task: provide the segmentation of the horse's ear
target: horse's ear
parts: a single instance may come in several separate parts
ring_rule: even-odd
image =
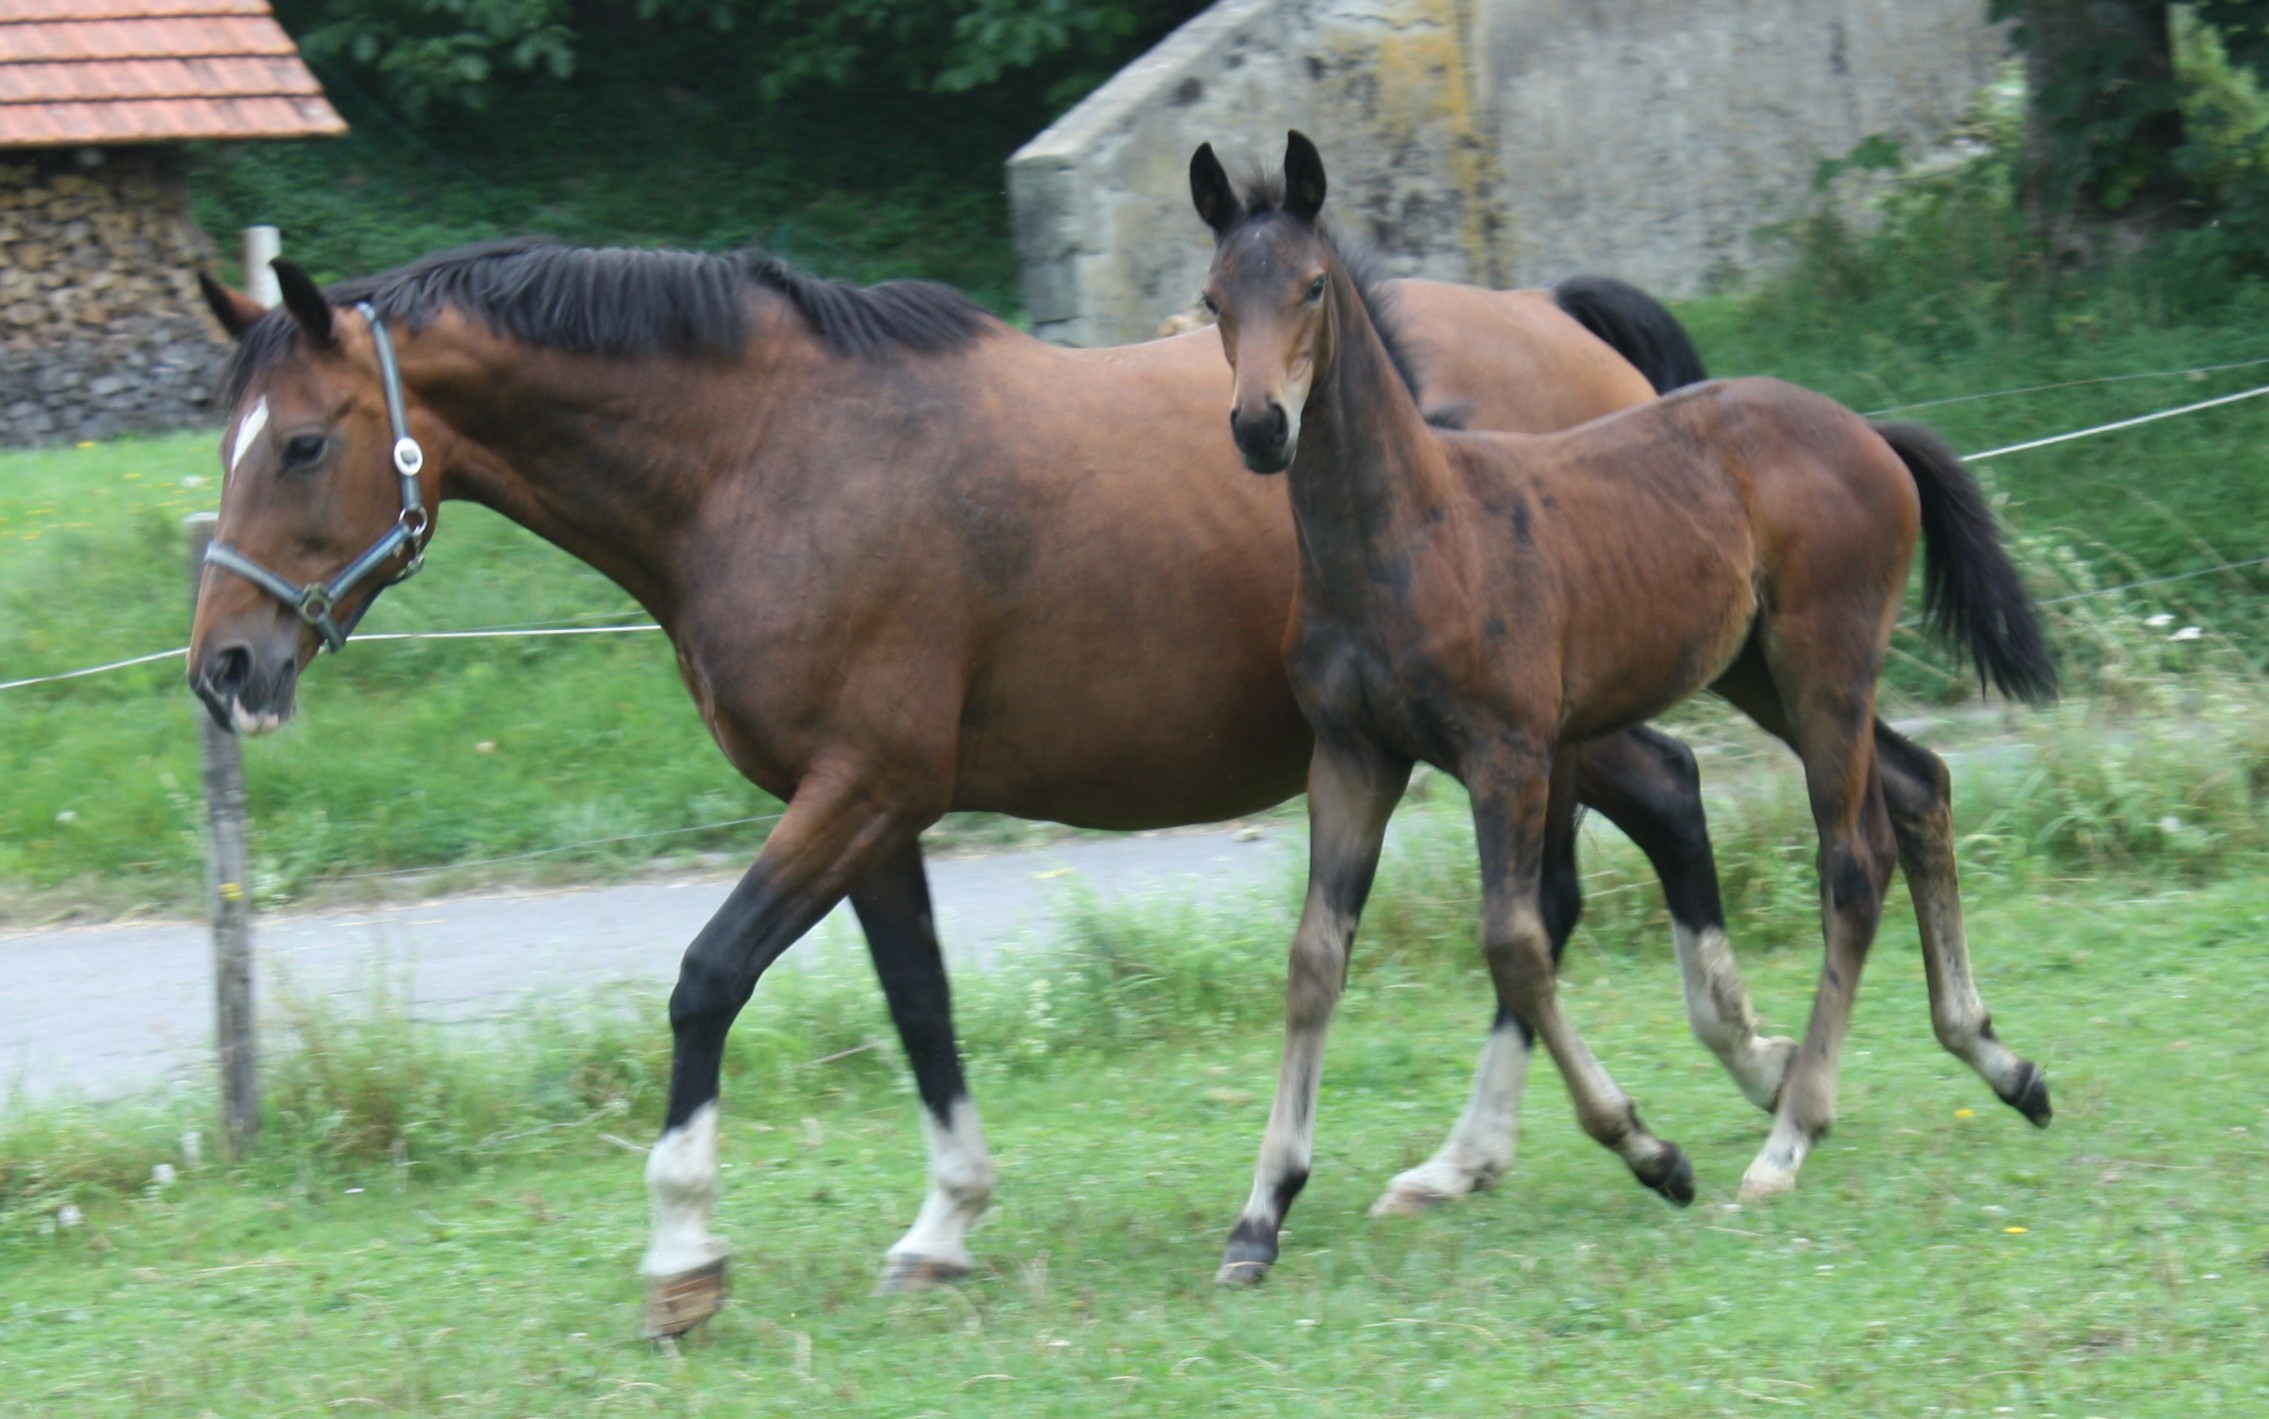
[[[1190,166],[1191,193],[1198,213],[1218,237],[1242,216],[1242,206],[1235,194],[1225,170],[1209,143],[1204,143],[1194,152]]]
[[[313,278],[297,263],[277,257],[271,264],[278,280],[284,305],[309,336],[320,344],[330,344],[334,337],[334,315],[332,307]]]
[[[247,331],[265,312],[264,308],[248,295],[228,288],[201,269],[197,275],[200,290],[207,304],[226,333],[233,339],[241,341]]]
[[[1283,169],[1284,191],[1284,211],[1307,222],[1314,222],[1324,202],[1327,188],[1322,161],[1313,142],[1297,130],[1289,131]]]

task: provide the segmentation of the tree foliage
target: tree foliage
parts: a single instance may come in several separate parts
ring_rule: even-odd
[[[633,44],[690,27],[713,35],[712,62],[773,99],[813,85],[840,88],[884,82],[915,91],[955,94],[1025,77],[1039,81],[1058,104],[1077,98],[1150,41],[1204,7],[1201,0],[280,0],[278,12],[311,58],[350,66],[373,77],[388,96],[413,115],[438,106],[487,107],[502,75],[566,80],[575,72],[580,46],[593,31]]]

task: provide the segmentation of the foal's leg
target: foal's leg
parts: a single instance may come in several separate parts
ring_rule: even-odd
[[[930,1162],[930,1185],[921,1211],[907,1234],[889,1249],[878,1290],[921,1289],[963,1277],[974,1264],[964,1238],[989,1206],[995,1174],[977,1112],[965,1086],[953,1028],[948,979],[937,940],[919,841],[908,841],[850,892],[897,1031],[917,1081]]]
[[[1661,880],[1672,925],[1675,950],[1691,1031],[1721,1062],[1749,1102],[1769,1112],[1774,1107],[1796,1041],[1785,1037],[1760,1037],[1754,1010],[1729,947],[1696,763],[1690,748],[1671,736],[1643,727],[1587,744],[1578,766],[1578,801],[1597,809],[1640,847]]]
[[[1841,626],[1798,640],[1801,631],[1776,630],[1771,681],[1761,684],[1753,659],[1718,687],[1767,729],[1789,740],[1803,760],[1810,803],[1818,834],[1825,959],[1806,1033],[1789,1068],[1766,1145],[1744,1174],[1739,1195],[1745,1202],[1791,1189],[1804,1158],[1834,1121],[1836,1072],[1865,959],[1875,934],[1896,850],[1873,755],[1874,666],[1861,663],[1863,641]]]
[[[1423,1164],[1398,1174],[1370,1210],[1373,1216],[1414,1216],[1436,1205],[1494,1186],[1511,1167],[1515,1150],[1519,1101],[1534,1044],[1533,1034],[1502,1001],[1480,1056],[1466,1106],[1441,1148]],[[1555,969],[1582,911],[1581,888],[1570,834],[1565,853],[1548,855],[1542,870],[1540,902]]]
[[[2046,1081],[2039,1067],[2015,1055],[1999,1041],[1973,981],[1960,906],[1951,811],[1950,778],[1943,762],[1932,752],[1902,737],[1878,720],[1874,728],[1875,750],[1899,854],[1916,910],[1936,1036],[1944,1047],[1979,1073],[2002,1100],[2038,1126],[2047,1127],[2052,1115]]]
[[[1330,742],[1319,736],[1311,764],[1309,795],[1311,834],[1308,894],[1291,949],[1286,993],[1286,1041],[1277,1088],[1260,1151],[1252,1193],[1231,1234],[1216,1279],[1221,1284],[1252,1284],[1264,1279],[1278,1253],[1278,1237],[1284,1217],[1309,1176],[1315,1114],[1325,1033],[1345,981],[1349,948],[1372,883],[1387,822],[1407,782],[1411,765],[1368,745]]]
[[[1573,763],[1565,757],[1555,769],[1548,754],[1511,748],[1469,775],[1484,892],[1483,949],[1501,1003],[1550,1050],[1569,1090],[1579,1122],[1587,1134],[1622,1157],[1640,1181],[1680,1206],[1693,1200],[1693,1171],[1679,1148],[1646,1132],[1632,1103],[1588,1049],[1557,999],[1555,964],[1542,887],[1548,865],[1565,857],[1572,869],[1574,832]]]
[[[751,869],[687,950],[670,1004],[675,1053],[663,1136],[649,1154],[646,1176],[653,1212],[652,1242],[639,1268],[648,1281],[647,1333],[656,1337],[682,1334],[716,1311],[723,1300],[725,1245],[710,1232],[718,1193],[717,1139],[719,1076],[727,1032],[764,971],[842,898],[848,886],[921,828],[921,822],[890,812],[863,793],[855,773],[816,770],[805,778]]]

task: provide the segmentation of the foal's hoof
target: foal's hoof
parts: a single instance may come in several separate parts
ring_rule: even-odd
[[[1640,1181],[1675,1205],[1682,1207],[1691,1204],[1696,1195],[1693,1169],[1688,1159],[1677,1145],[1665,1142],[1661,1153],[1644,1168],[1634,1167],[1633,1171]]]
[[[969,1264],[947,1259],[907,1254],[889,1256],[875,1289],[877,1295],[927,1291],[955,1283],[968,1277],[973,1269]]]
[[[1370,1206],[1369,1215],[1373,1217],[1414,1217],[1421,1216],[1454,1200],[1451,1195],[1429,1188],[1392,1185]]]
[[[1437,1159],[1407,1170],[1395,1176],[1369,1210],[1371,1217],[1415,1217],[1483,1190],[1493,1184],[1505,1171],[1502,1165],[1481,1173]]]
[[[648,1279],[644,1334],[650,1340],[674,1339],[687,1333],[719,1310],[726,1294],[726,1262],[721,1259],[706,1266],[671,1277]]]
[[[1223,1262],[1215,1276],[1216,1285],[1235,1287],[1254,1286],[1265,1280],[1276,1258],[1278,1250],[1274,1228],[1248,1220],[1242,1220],[1234,1230],[1225,1249]]]
[[[1793,1190],[1797,1180],[1797,1172],[1792,1168],[1782,1168],[1769,1165],[1761,1159],[1753,1163],[1745,1173],[1737,1193],[1737,1201],[1745,1205],[1756,1203]]]
[[[1232,1259],[1224,1261],[1218,1270],[1214,1279],[1217,1285],[1225,1287],[1254,1287],[1265,1281],[1272,1267],[1272,1262],[1258,1259]]]
[[[2019,1112],[2038,1128],[2046,1128],[2052,1120],[2053,1112],[2044,1073],[2033,1062],[2022,1062],[2019,1084],[2013,1093],[2000,1096],[2004,1102]]]

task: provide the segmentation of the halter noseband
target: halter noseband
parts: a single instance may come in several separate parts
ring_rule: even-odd
[[[423,449],[409,432],[398,364],[388,330],[370,302],[355,305],[371,329],[393,438],[392,461],[400,481],[402,508],[396,523],[383,536],[329,581],[297,586],[225,544],[216,542],[207,547],[205,563],[236,573],[290,607],[321,635],[325,649],[337,654],[376,597],[356,608],[342,626],[333,614],[339,603],[377,568],[407,547],[409,561],[379,589],[405,581],[420,570],[431,521],[420,497],[419,476],[423,466]]]

